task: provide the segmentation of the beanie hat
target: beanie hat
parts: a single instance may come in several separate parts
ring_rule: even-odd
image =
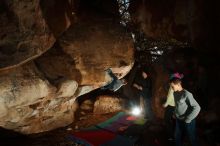
[[[174,78],[181,79],[185,76],[184,75],[177,72],[172,74],[171,73],[170,80],[172,80]]]

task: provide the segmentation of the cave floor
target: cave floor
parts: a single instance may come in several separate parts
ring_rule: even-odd
[[[74,143],[72,140],[68,139],[68,136],[75,131],[79,130],[77,129],[88,127],[102,122],[105,121],[117,113],[110,113],[108,114],[99,115],[91,114],[87,114],[80,119],[76,120],[76,122],[66,127],[61,128],[51,131],[43,133],[26,136],[15,133],[1,129],[0,130],[0,145],[3,146],[81,146],[81,145]],[[147,122],[144,127],[143,130],[142,134],[138,136],[139,138],[138,143],[142,143],[138,145],[135,146],[148,146],[152,145],[157,146],[170,146],[174,145],[174,142],[170,141],[167,140],[164,126],[162,121],[160,120],[156,120],[152,122]],[[203,146],[212,146],[206,143],[201,137],[200,139],[200,145]],[[186,146],[190,146],[188,142],[187,142],[183,145]]]
[[[68,126],[54,130],[51,131],[38,134],[28,135],[29,136],[19,134],[14,132],[3,129],[0,129],[0,146],[78,146],[77,144],[67,138],[69,135],[75,131],[79,131],[77,129],[88,127],[102,122],[112,117],[115,113],[111,113],[109,114],[99,115],[87,114],[80,119],[80,118],[73,123]]]

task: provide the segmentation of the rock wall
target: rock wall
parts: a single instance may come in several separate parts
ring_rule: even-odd
[[[122,98],[120,98],[112,96],[102,95],[104,96],[101,96],[97,97],[96,102],[95,100],[93,112],[96,114],[104,114],[108,113],[117,112],[123,109],[124,102]]]
[[[195,48],[202,52],[210,52],[210,48],[211,49],[216,52],[220,53],[218,49],[214,49],[218,44],[219,38],[215,36],[217,36],[220,31],[219,27],[220,21],[220,16],[218,10],[220,5],[217,1],[195,0],[162,0],[158,1],[152,0],[131,0],[130,9],[131,16],[133,21],[138,27],[144,31],[147,36],[156,39],[176,39],[180,41],[185,41],[189,42],[193,44]]]
[[[74,16],[70,15],[71,10],[68,5],[75,6],[69,0],[62,3],[56,0],[44,1],[35,0],[33,1],[5,1],[0,1],[0,7],[4,9],[0,14],[0,38],[1,36],[0,46],[0,126],[4,128],[16,131],[25,134],[37,133],[54,129],[60,127],[66,126],[74,121],[74,113],[77,108],[76,98],[106,84],[110,81],[110,77],[103,71],[108,68],[112,68],[113,72],[120,78],[124,77],[133,66],[134,58],[133,59],[134,50],[132,40],[130,36],[118,22],[120,21],[111,16],[98,13],[93,10],[86,11],[87,8],[82,11],[74,11]],[[57,13],[52,13],[56,10]],[[77,14],[77,19],[74,18]]]
[[[75,3],[69,0],[61,0],[63,1],[57,0],[45,0],[47,1],[41,0],[40,3],[41,8],[48,25],[50,29],[53,33],[55,37],[59,37],[70,25],[76,21],[76,16],[74,12],[75,8],[74,6],[76,5]]]
[[[74,117],[74,112],[78,104],[74,103],[75,99],[73,96],[77,88],[77,83],[71,80],[66,80],[60,84],[59,88],[52,86],[42,75],[36,67],[33,62],[27,64],[12,70],[8,73],[2,73],[0,77],[0,98],[1,104],[0,123],[1,127],[14,130],[23,133],[31,133],[47,131],[55,128],[69,124],[73,121]]]
[[[0,12],[0,61],[1,59],[0,70],[12,68],[18,66],[39,56],[52,47],[55,41],[54,36],[50,30],[43,16],[42,10],[40,6],[40,0],[29,1],[9,0],[4,0],[0,2],[1,11]]]

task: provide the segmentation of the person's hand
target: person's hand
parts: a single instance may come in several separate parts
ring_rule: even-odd
[[[124,85],[125,85],[129,82],[125,79],[121,79],[121,80],[123,84]]]
[[[162,105],[165,109],[167,107],[165,103]]]
[[[185,123],[190,123],[192,121],[190,119],[186,118],[184,119]]]
[[[140,85],[138,89],[142,91],[143,89]]]
[[[137,84],[133,84],[133,87],[138,88]]]
[[[143,87],[136,84],[133,84],[133,87],[137,88],[137,89],[142,91],[143,89]]]

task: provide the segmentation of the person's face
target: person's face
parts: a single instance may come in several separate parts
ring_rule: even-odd
[[[180,88],[180,84],[176,84],[172,83],[170,85],[174,92],[178,91]]]
[[[142,73],[142,76],[145,80],[148,76],[147,73],[143,72]]]

